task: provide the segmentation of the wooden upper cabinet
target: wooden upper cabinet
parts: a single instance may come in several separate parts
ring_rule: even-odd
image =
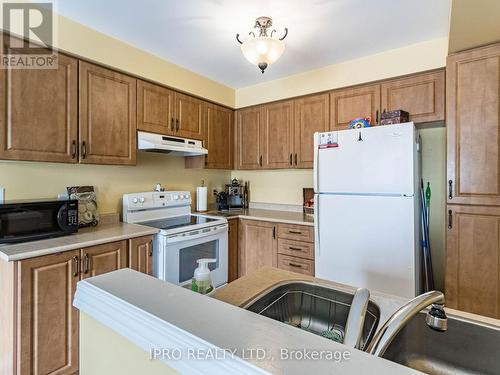
[[[234,144],[234,115],[233,111],[213,104],[207,104],[206,108],[207,114],[205,137],[205,146],[208,150],[205,167],[216,169],[232,169],[234,152],[233,148]]]
[[[294,164],[296,168],[312,168],[314,157],[314,141],[313,136],[315,132],[324,132],[329,130],[330,119],[329,94],[316,95],[308,96],[295,100],[294,107],[295,114],[294,131]]]
[[[447,147],[448,203],[490,205],[500,206],[500,47],[500,43],[492,46],[468,51],[448,56],[447,64]]]
[[[0,69],[0,159],[77,163],[78,159],[77,151],[78,127],[78,60],[59,53],[58,69]]]
[[[173,134],[175,129],[174,99],[174,92],[166,88],[139,80],[137,83],[137,129],[149,132],[153,132],[163,134]]]
[[[127,267],[127,240],[123,240],[85,248],[82,249],[81,261],[82,263],[82,279],[95,276],[123,268]]]
[[[378,123],[380,111],[380,85],[369,85],[346,89],[336,90],[330,93],[330,113],[331,115],[330,130],[342,130],[347,129],[351,120],[357,118],[370,116],[374,124]]]
[[[202,140],[203,137],[205,114],[204,108],[205,104],[202,100],[186,95],[180,93],[176,93],[174,98],[175,102],[176,119],[175,128],[175,135],[177,136]]]
[[[446,305],[452,308],[500,319],[500,313],[500,223],[500,207],[448,205],[448,219],[445,284]]]
[[[136,161],[136,79],[131,77],[96,65],[80,61],[79,65],[80,89],[80,157],[82,163],[99,164],[125,164],[134,165]]]
[[[262,267],[269,266],[277,267],[277,224],[269,222],[253,220],[240,220],[239,231],[240,242],[239,247],[239,277],[243,276]]]
[[[128,253],[128,266],[132,269],[149,275],[153,274],[152,266],[153,250],[153,236],[142,236],[144,237],[133,238],[129,240]]]
[[[410,113],[410,120],[416,123],[442,121],[445,119],[445,72],[443,71],[424,73],[382,83],[381,88],[381,109],[386,111],[401,109]]]
[[[236,145],[237,149],[236,156],[236,165],[237,169],[259,169],[262,164],[262,149],[261,144],[262,122],[262,107],[258,106],[241,110],[237,112],[236,131]]]
[[[80,251],[75,250],[62,253],[23,260],[17,263],[18,277],[18,291],[17,322],[18,326],[17,349],[17,360],[18,374],[44,375],[49,374],[72,374],[78,372],[78,310],[71,305],[76,289],[76,285],[80,278],[77,261]]]
[[[262,144],[262,167],[270,169],[277,168],[293,168],[293,151],[294,111],[293,101],[286,101],[262,106],[263,115],[261,140]]]

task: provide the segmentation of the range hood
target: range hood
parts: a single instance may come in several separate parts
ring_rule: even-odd
[[[163,153],[175,156],[196,156],[208,154],[208,150],[202,147],[202,141],[164,135],[146,132],[138,131],[138,150],[150,152]]]

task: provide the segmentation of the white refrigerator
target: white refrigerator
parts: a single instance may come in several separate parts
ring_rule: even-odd
[[[371,290],[410,298],[420,293],[420,219],[419,196],[420,175],[419,164],[419,138],[413,123],[346,130],[315,134],[314,177],[315,205],[315,273],[317,277]]]

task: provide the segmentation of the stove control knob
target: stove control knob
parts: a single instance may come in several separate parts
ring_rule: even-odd
[[[141,197],[140,200],[141,203],[144,203],[145,202],[145,198],[143,197]]]
[[[138,203],[138,199],[139,198],[135,197],[132,199],[133,203]]]
[[[185,199],[189,199],[189,195],[187,194],[185,195],[184,196]]]
[[[174,200],[178,200],[179,198],[179,196],[178,195],[174,195],[173,198]]]

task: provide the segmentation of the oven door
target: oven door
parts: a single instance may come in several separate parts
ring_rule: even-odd
[[[218,261],[209,265],[213,286],[218,287],[227,283],[228,271],[228,227],[226,223],[215,227],[203,228],[190,232],[168,236],[158,235],[155,247],[154,268],[156,277],[165,281],[180,285],[186,285],[191,283],[194,271],[197,267],[197,260],[203,258],[213,258]]]

